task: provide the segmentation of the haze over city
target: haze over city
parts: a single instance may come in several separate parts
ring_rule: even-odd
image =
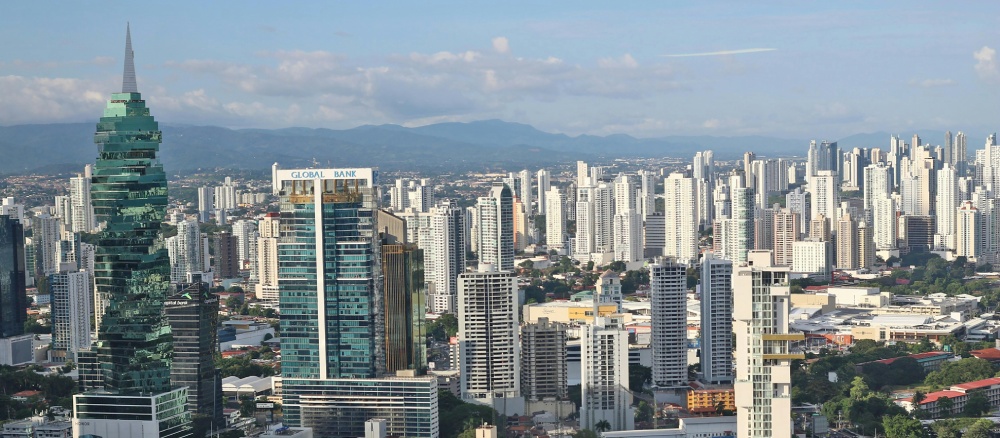
[[[106,90],[114,88],[122,60],[120,50],[107,50],[120,40],[119,23],[130,22],[143,43],[138,58],[139,81],[163,122],[244,128],[321,127],[341,129],[366,124],[422,125],[436,122],[496,119],[530,124],[544,131],[603,135],[621,133],[642,137],[669,135],[763,135],[797,138],[837,138],[861,132],[958,129],[985,134],[993,131],[1000,78],[995,52],[1000,43],[1000,5],[993,2],[768,2],[764,4],[713,2],[632,3],[576,2],[569,4],[436,2],[432,4],[364,2],[284,4],[234,2],[141,4],[121,2],[63,4],[55,14],[47,3],[9,2],[0,16],[0,38],[6,42],[0,62],[0,125],[85,121],[101,108]]]

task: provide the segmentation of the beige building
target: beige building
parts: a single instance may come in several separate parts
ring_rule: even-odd
[[[593,300],[577,301],[555,301],[543,303],[524,305],[522,314],[525,322],[530,323],[537,323],[540,318],[547,318],[550,322],[565,323],[583,323],[590,324],[594,321]],[[607,316],[618,312],[618,304],[609,302],[601,304],[598,311],[601,316]],[[631,323],[631,315],[624,314],[625,323]]]

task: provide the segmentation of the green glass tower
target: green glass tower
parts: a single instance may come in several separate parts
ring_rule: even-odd
[[[172,342],[170,328],[163,315],[164,301],[170,292],[169,261],[160,230],[167,206],[167,180],[157,156],[162,134],[137,89],[129,28],[126,38],[125,66],[122,92],[112,95],[97,126],[94,139],[99,153],[93,172],[91,194],[95,215],[105,226],[96,245],[95,266],[96,288],[99,300],[96,311],[103,312],[95,346],[104,381],[104,389],[117,394],[160,393],[170,390],[170,368],[172,356]]]

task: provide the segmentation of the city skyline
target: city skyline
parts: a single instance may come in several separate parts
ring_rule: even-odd
[[[661,6],[579,4],[571,12],[548,6],[531,7],[446,5],[428,8],[405,5],[303,5],[293,13],[270,6],[201,5],[197,8],[142,6],[103,8],[69,5],[49,22],[65,25],[63,33],[38,32],[30,44],[10,44],[0,59],[0,92],[9,97],[0,107],[0,125],[84,120],[100,107],[104,90],[110,89],[122,60],[100,49],[118,38],[114,30],[69,26],[66,20],[132,21],[157,57],[142,57],[138,82],[149,84],[150,103],[171,123],[270,128],[293,126],[347,128],[365,124],[393,123],[412,126],[437,122],[500,119],[531,124],[543,130],[574,135],[624,133],[644,137],[674,134],[809,136],[830,138],[884,129],[893,132],[928,129],[987,133],[1000,74],[996,64],[997,30],[990,24],[1000,7],[990,4],[943,5],[882,2],[875,4],[804,5],[789,3],[748,6],[716,3]],[[19,17],[49,15],[33,4],[12,5],[0,32],[11,42],[32,31]],[[223,12],[236,16],[224,23],[211,19]]]

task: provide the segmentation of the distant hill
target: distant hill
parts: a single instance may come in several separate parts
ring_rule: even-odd
[[[754,136],[724,137],[700,136],[670,136],[658,138],[638,138],[621,134],[606,136],[581,135],[575,137],[541,131],[529,125],[493,120],[465,123],[442,123],[413,128],[391,125],[367,125],[345,130],[299,128],[235,130],[212,126],[161,125],[164,140],[161,157],[166,169],[230,168],[263,169],[278,161],[284,166],[306,166],[315,162],[322,166],[377,166],[384,170],[458,170],[531,167],[599,158],[637,157],[668,157],[689,158],[699,150],[713,150],[717,160],[737,159],[746,151],[755,151],[759,157],[805,156],[809,141],[805,140]],[[94,123],[0,126],[0,174],[74,168],[93,162],[97,154],[93,141]],[[842,148],[888,146],[889,134],[878,132],[847,137],[839,141]],[[943,142],[943,133],[918,132],[924,140],[937,144]],[[969,150],[983,140],[969,135]]]

